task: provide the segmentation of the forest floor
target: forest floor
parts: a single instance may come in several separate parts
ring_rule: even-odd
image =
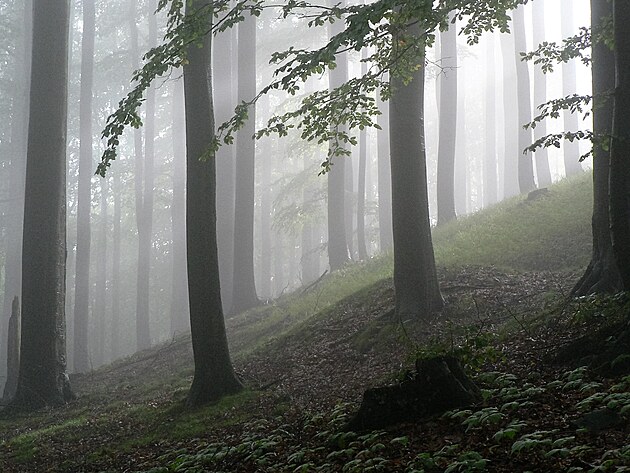
[[[160,346],[83,375],[70,378],[79,399],[65,407],[27,414],[0,416],[0,472],[349,472],[571,472],[630,471],[630,376],[605,378],[568,358],[560,364],[555,355],[575,338],[627,318],[630,304],[616,299],[566,299],[571,286],[581,273],[579,261],[574,270],[562,269],[510,270],[490,264],[450,265],[439,268],[440,282],[447,308],[430,320],[393,321],[388,316],[395,305],[391,279],[381,277],[331,304],[323,303],[328,286],[357,277],[356,272],[374,273],[374,267],[351,269],[339,276],[330,276],[295,295],[292,302],[277,301],[249,313],[226,319],[235,368],[247,389],[216,404],[196,409],[185,408],[184,399],[192,378],[192,358],[189,335],[182,335]],[[344,426],[358,407],[365,389],[402,380],[417,358],[450,352],[458,356],[482,391],[483,403],[427,419],[367,432],[346,432]],[[562,245],[560,239],[545,250],[555,254]],[[513,216],[526,228],[528,224],[521,212]],[[588,258],[588,247],[575,260]],[[572,243],[577,232],[568,230]],[[475,245],[482,237],[468,238]],[[540,254],[540,262],[553,260]],[[577,220],[567,213],[567,223]],[[588,227],[588,217],[579,225]],[[530,218],[541,221],[539,213]],[[570,224],[558,223],[565,230]]]

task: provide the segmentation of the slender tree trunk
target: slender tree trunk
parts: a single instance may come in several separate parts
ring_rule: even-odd
[[[328,254],[330,270],[335,271],[344,266],[349,260],[348,245],[346,229],[347,224],[346,219],[345,207],[346,198],[345,194],[346,180],[345,174],[347,170],[345,163],[345,158],[336,158],[327,176],[327,183],[328,187],[327,194],[328,236]],[[336,68],[329,71],[329,86],[331,90],[345,83],[348,77],[347,58],[344,52],[336,57]],[[344,26],[342,21],[336,21],[328,27],[330,38],[344,30]]]
[[[574,287],[572,293],[577,296],[581,296],[593,293],[617,292],[622,288],[620,277],[613,254],[610,230],[609,205],[610,149],[610,135],[612,131],[613,100],[611,93],[615,86],[615,59],[612,51],[603,41],[597,41],[593,44],[592,55],[592,78],[594,102],[593,111],[593,131],[602,142],[595,144],[593,150],[593,208],[592,225],[593,241],[592,258],[584,274]],[[601,30],[602,23],[612,16],[612,4],[607,0],[591,0],[591,21],[595,38]]]
[[[483,204],[485,208],[498,202],[497,148],[496,147],[496,96],[495,47],[495,37],[493,33],[487,34],[486,53],[487,63],[486,61],[485,108],[485,145],[483,189]]]
[[[518,116],[517,112],[518,108],[517,96],[515,63],[514,56],[515,49],[513,36],[508,34],[503,34],[500,39],[503,63],[503,97],[504,119],[504,150],[503,154],[504,168],[504,176],[503,197],[508,198],[518,194],[519,188],[518,166],[520,159],[521,150],[519,150],[518,138],[519,126]]]
[[[345,168],[344,173],[345,188],[343,205],[345,214],[344,217],[346,225],[345,230],[349,256],[351,260],[356,258],[356,254],[354,244],[354,225],[353,225],[355,213],[354,205],[355,201],[354,196],[354,171],[353,156],[349,156],[342,161]]]
[[[268,299],[272,297],[271,279],[272,253],[271,221],[272,211],[272,193],[271,186],[272,184],[271,145],[270,141],[266,141],[261,144],[265,157],[261,172],[261,183],[260,190],[261,194],[260,203],[260,239],[261,243],[260,252],[260,293],[263,298]],[[267,99],[264,106],[269,107]]]
[[[138,259],[137,282],[136,317],[136,341],[138,350],[142,350],[151,346],[150,324],[150,276],[152,259],[154,180],[155,136],[156,91],[153,85],[147,90],[146,105],[145,134],[145,144],[143,170],[142,177],[136,175],[136,179],[141,179],[143,183],[141,212],[137,218],[138,232]],[[155,0],[150,0],[147,4],[147,8],[149,31],[149,49],[157,44],[157,21],[154,13],[157,5]]]
[[[185,200],[186,168],[185,149],[185,114],[183,88],[183,80],[177,80],[173,88],[173,195],[171,207],[172,235],[172,271],[171,304],[171,333],[175,334],[189,330],[188,298],[186,264]]]
[[[104,354],[105,340],[105,323],[107,299],[107,240],[108,218],[108,178],[102,178],[101,183],[100,215],[99,217],[100,223],[98,231],[98,248],[96,266],[96,289],[94,311],[94,349],[92,350],[93,358],[93,363],[96,368],[105,362]]]
[[[532,133],[530,128],[526,128],[523,126],[531,121],[531,103],[529,69],[527,63],[521,60],[520,53],[527,50],[525,30],[524,7],[520,6],[513,11],[513,20],[515,47],[516,72],[517,78],[518,112],[518,180],[520,193],[526,193],[534,189],[536,186],[534,179],[532,156],[530,152],[524,153],[522,151],[532,143]]]
[[[580,154],[578,141],[571,142],[565,141],[563,146],[565,171],[566,176],[573,175],[583,170],[579,161]],[[563,39],[572,36],[577,33],[574,22],[573,0],[561,0],[561,32]],[[575,94],[577,89],[576,80],[576,65],[574,60],[562,63],[562,87],[564,96]],[[564,129],[568,131],[578,131],[580,127],[577,114],[572,113],[569,111],[563,111]]]
[[[242,129],[238,131],[237,140],[236,181],[235,204],[233,297],[231,313],[238,313],[256,306],[259,302],[256,292],[254,269],[254,255],[253,242],[254,234],[255,168],[255,143],[252,137],[255,131],[256,115],[255,106],[249,110],[249,115]],[[256,18],[252,16],[239,24],[238,29],[238,89],[239,101],[249,101],[256,95]]]
[[[545,30],[545,4],[541,1],[534,1],[532,8],[533,42],[535,48],[546,40]],[[552,182],[549,164],[548,152],[547,148],[542,148],[536,151],[535,155],[538,184],[541,187],[548,187]],[[540,66],[534,64],[534,106],[537,107],[547,101],[547,78]],[[547,135],[547,130],[546,121],[539,122],[533,132],[535,141]]]
[[[120,272],[121,260],[121,195],[122,191],[121,187],[120,168],[114,172],[113,181],[114,211],[113,227],[112,268],[112,288],[111,293],[112,299],[112,310],[110,340],[110,358],[114,360],[119,357],[120,353],[120,296],[121,298],[120,286],[121,270]]]
[[[26,0],[24,4],[23,23],[23,33],[18,43],[15,62],[18,67],[16,71],[16,89],[11,111],[11,128],[10,147],[11,153],[9,195],[16,200],[6,220],[7,227],[4,266],[4,291],[2,319],[0,323],[0,343],[5,340],[8,332],[8,324],[12,311],[12,300],[21,294],[22,264],[22,240],[24,200],[24,187],[26,163],[30,76],[32,32],[32,0]],[[0,376],[4,374],[4,369],[6,365],[6,351],[0,349]]]
[[[20,369],[17,389],[13,404],[20,407],[37,408],[47,405],[60,405],[73,398],[66,371],[65,319],[66,201],[66,153],[69,10],[69,0],[53,2],[33,2],[33,51],[30,92],[30,117],[29,122],[24,223],[22,297],[23,301]]]
[[[93,155],[92,110],[95,30],[95,5],[94,0],[83,0],[83,26],[81,68],[80,101],[80,153],[78,187],[77,226],[77,244],[75,290],[74,319],[74,372],[85,372],[90,369],[88,331],[89,321],[91,235],[91,224],[90,219],[92,201],[91,190],[91,181],[94,170]]]
[[[454,193],[455,213],[459,215],[465,215],[468,211],[471,200],[471,188],[472,184],[468,178],[470,171],[471,165],[468,161],[470,157],[467,147],[466,125],[466,83],[460,78],[457,82],[457,101],[456,124],[457,134],[455,145]]]
[[[615,47],[614,52],[616,72],[610,160],[610,226],[614,256],[619,270],[623,289],[630,290],[630,166],[628,162],[630,158],[630,129],[628,125],[630,121],[630,35],[628,29],[630,22],[630,5],[627,1],[613,0],[614,43]]]
[[[358,256],[360,260],[365,260],[369,257],[366,244],[365,227],[365,212],[366,190],[366,180],[368,156],[368,149],[369,145],[368,140],[367,129],[360,130],[359,141],[358,185],[357,192],[357,246]],[[362,61],[361,68],[361,73],[363,77],[367,72],[367,63]],[[367,56],[367,51],[365,48],[362,53],[362,57],[364,60]]]
[[[439,62],[441,69],[439,76],[440,85],[439,104],[439,138],[437,172],[437,224],[442,225],[456,218],[455,203],[455,156],[457,133],[458,128],[455,124],[459,121],[457,106],[458,102],[457,90],[458,86],[457,70],[458,66],[456,41],[457,35],[457,29],[455,24],[449,22],[449,29],[440,33],[440,43],[441,55]]]
[[[216,156],[217,166],[217,233],[219,252],[219,268],[221,281],[222,299],[225,311],[232,306],[234,262],[234,227],[235,183],[235,146],[224,146],[219,149]],[[238,58],[233,58],[233,54],[237,49],[234,42],[236,27],[218,34],[213,42],[213,75],[216,124],[224,123],[232,116],[235,100],[234,93],[236,86],[237,74],[232,70]]]
[[[377,133],[378,171],[378,213],[380,249],[382,253],[390,250],[393,246],[392,228],[391,207],[391,181],[389,119],[389,104],[381,101],[379,96],[377,101],[381,114],[377,118],[377,123],[381,128]]]
[[[403,319],[409,317],[425,317],[443,306],[443,301],[439,290],[435,265],[429,216],[424,131],[424,67],[420,67],[412,76],[412,81],[405,85],[401,79],[395,76],[390,79],[394,94],[390,101],[390,136],[392,191],[392,208],[394,251],[394,284],[396,296],[396,314]],[[421,29],[417,25],[410,28],[410,34],[419,35]]]
[[[225,395],[238,392],[242,387],[233,370],[230,359],[224,322],[220,287],[216,221],[216,172],[214,159],[200,160],[210,145],[214,128],[212,98],[210,92],[212,88],[210,71],[211,57],[211,35],[206,35],[202,40],[202,48],[194,44],[188,50],[188,63],[184,65],[184,79],[186,115],[187,179],[186,207],[187,259],[191,326],[195,371],[187,402],[192,406],[214,401]],[[187,4],[187,9],[207,8],[206,22],[210,23],[212,18],[211,1],[194,0]]]

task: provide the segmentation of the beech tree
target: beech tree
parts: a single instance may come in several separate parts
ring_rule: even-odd
[[[66,207],[66,154],[69,0],[51,2],[33,2],[33,31],[27,161],[25,187],[22,295],[22,328],[18,384],[12,406],[30,408],[63,404],[73,398],[66,370],[65,319]]]

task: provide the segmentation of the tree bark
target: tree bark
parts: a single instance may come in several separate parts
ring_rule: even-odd
[[[77,199],[77,235],[74,322],[74,371],[81,373],[90,370],[90,359],[88,335],[89,322],[91,234],[91,224],[90,219],[92,201],[91,190],[92,177],[94,172],[93,157],[92,111],[93,91],[94,54],[95,28],[95,5],[94,0],[83,0],[83,24],[81,66],[80,101],[80,154]]]
[[[424,125],[424,67],[420,67],[413,75],[410,83],[405,85],[399,77],[393,76],[390,80],[394,92],[390,102],[390,147],[392,190],[392,207],[394,258],[394,283],[396,298],[396,313],[400,318],[415,317],[424,317],[442,308],[443,302],[438,285],[432,242],[428,203]],[[410,28],[410,35],[420,35],[420,29],[417,25]]]
[[[611,93],[615,86],[615,59],[612,51],[602,40],[593,43],[592,56],[592,78],[594,102],[593,109],[593,132],[602,141],[594,143],[593,152],[593,211],[592,222],[593,244],[591,260],[584,274],[572,290],[572,295],[581,296],[596,293],[616,292],[622,289],[619,272],[614,259],[610,229],[609,203],[610,149],[610,135],[612,131],[613,99]],[[595,36],[601,29],[602,21],[612,16],[612,6],[608,0],[591,0],[591,22]]]
[[[19,299],[16,295],[12,302],[12,311],[9,321],[7,343],[7,378],[3,392],[3,400],[8,401],[14,398],[17,387],[20,359],[20,343],[21,321]]]
[[[515,48],[515,52],[514,57],[516,61],[518,107],[518,177],[519,189],[521,194],[527,193],[536,188],[534,177],[532,157],[530,152],[524,153],[524,149],[532,144],[532,133],[530,128],[526,128],[523,126],[531,121],[531,99],[529,69],[527,63],[521,60],[520,53],[527,50],[525,30],[524,7],[520,6],[515,9],[513,13],[513,21]]]
[[[202,48],[194,44],[188,50],[188,63],[184,65],[184,80],[186,115],[187,182],[186,205],[187,260],[191,330],[195,370],[187,401],[189,405],[198,405],[216,400],[227,394],[238,392],[242,387],[233,370],[230,359],[225,328],[221,298],[217,242],[216,213],[216,172],[214,159],[200,159],[208,150],[214,131],[211,71],[211,34],[203,37]],[[211,1],[195,0],[187,5],[187,15],[199,8],[205,8],[208,25],[212,18]]]
[[[247,120],[237,134],[234,245],[234,256],[233,297],[231,313],[238,313],[256,306],[259,302],[256,291],[254,268],[254,250],[253,246],[254,232],[255,172],[255,143],[253,136],[255,132],[256,114],[255,105],[249,111]],[[239,101],[250,101],[256,93],[256,19],[253,15],[238,25],[238,91]]]
[[[621,276],[622,288],[626,291],[630,290],[630,164],[630,129],[628,125],[630,121],[630,31],[627,27],[630,23],[630,5],[627,1],[613,0],[614,42],[615,46],[614,53],[616,70],[614,104],[610,161],[610,226],[614,256]]]
[[[533,45],[535,49],[546,40],[545,31],[545,4],[540,1],[534,1],[532,8]],[[539,187],[548,187],[552,182],[549,164],[548,152],[547,148],[540,148],[535,153],[536,168]],[[534,106],[537,107],[547,101],[547,78],[539,65],[534,65]],[[535,141],[547,135],[547,130],[546,121],[539,122],[533,132]]]
[[[565,141],[563,147],[564,153],[565,176],[571,176],[583,170],[579,161],[580,155],[578,141],[569,142]],[[567,38],[576,34],[574,21],[573,0],[561,0],[561,33],[563,38]],[[575,59],[562,63],[562,92],[564,96],[575,94],[577,89],[576,80],[576,68]],[[567,110],[563,112],[564,129],[567,131],[578,131],[580,127],[577,115]]]
[[[440,33],[440,46],[441,56],[438,61],[441,68],[439,75],[440,86],[439,103],[439,130],[437,176],[437,224],[442,225],[456,219],[455,200],[455,155],[458,123],[458,75],[457,71],[458,65],[456,40],[457,36],[456,24],[449,22],[449,29]]]
[[[33,50],[30,93],[30,117],[29,121],[24,223],[22,292],[23,302],[20,370],[17,389],[13,404],[17,407],[32,408],[60,405],[73,398],[66,371],[65,319],[66,201],[66,153],[69,9],[69,0],[53,2],[33,2]]]

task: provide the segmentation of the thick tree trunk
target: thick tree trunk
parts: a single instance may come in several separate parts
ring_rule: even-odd
[[[573,142],[565,141],[563,146],[565,171],[566,176],[573,175],[583,170],[579,161],[580,156],[578,140],[574,140]],[[573,0],[561,0],[561,32],[563,39],[577,34],[574,22]],[[575,59],[562,63],[562,92],[564,96],[575,94],[577,89],[576,80],[576,66]],[[563,111],[564,130],[574,132],[580,129],[578,115],[569,111]]]
[[[151,347],[150,322],[150,277],[152,258],[154,181],[155,138],[156,91],[153,85],[147,91],[146,101],[145,136],[145,143],[142,178],[136,174],[136,180],[140,179],[143,183],[141,213],[137,216],[138,238],[137,293],[136,306],[136,342],[138,351]],[[157,21],[154,13],[157,6],[156,0],[150,0],[147,4],[149,49],[157,44]]]
[[[255,171],[255,143],[253,136],[255,131],[256,115],[255,106],[249,110],[248,119],[238,133],[237,141],[234,247],[233,301],[230,313],[238,313],[256,306],[259,302],[256,291],[254,269],[254,251],[253,247],[254,231]],[[250,101],[256,95],[256,18],[252,15],[238,25],[238,91],[239,101]]]
[[[456,39],[457,35],[456,25],[449,22],[449,29],[440,33],[440,46],[441,56],[438,63],[442,69],[439,74],[440,89],[439,100],[439,136],[437,174],[437,224],[442,225],[456,218],[455,203],[455,152],[456,148],[458,112],[457,107],[458,101],[457,90],[458,86],[457,73],[458,64]]]
[[[594,195],[592,225],[593,241],[592,258],[584,274],[573,289],[572,294],[578,296],[596,293],[615,292],[621,289],[620,275],[614,260],[610,230],[609,205],[609,187],[610,165],[609,141],[612,128],[613,98],[608,95],[615,87],[615,59],[612,51],[604,42],[595,42],[592,51],[592,77],[594,101],[593,112],[593,129],[596,136],[603,141],[594,145],[593,152],[593,191]],[[601,30],[602,22],[612,16],[612,6],[608,0],[591,0],[592,29],[596,33]]]
[[[83,0],[83,25],[81,67],[80,104],[80,152],[79,167],[77,217],[77,243],[74,316],[74,372],[87,372],[90,368],[90,359],[88,335],[89,319],[91,236],[91,224],[90,219],[92,201],[91,190],[91,180],[94,172],[93,153],[92,116],[95,25],[95,5],[94,0]]]
[[[534,1],[532,7],[533,43],[534,49],[546,40],[545,30],[545,4],[541,1]],[[539,187],[548,187],[552,182],[549,164],[548,152],[547,148],[540,148],[535,154],[537,177]],[[537,107],[547,101],[547,78],[540,66],[534,64],[534,106]],[[547,130],[546,121],[539,122],[533,132],[535,141],[542,137],[547,135]]]
[[[515,47],[515,52],[514,57],[516,61],[518,108],[518,177],[519,189],[521,194],[528,193],[536,187],[534,176],[532,157],[530,152],[525,153],[522,151],[532,143],[532,133],[530,128],[525,129],[524,125],[530,122],[532,114],[531,109],[531,102],[530,81],[528,65],[526,62],[521,60],[520,53],[527,50],[525,30],[524,7],[520,6],[513,11],[513,20]]]
[[[495,50],[495,37],[493,33],[488,33],[486,47],[486,74],[485,97],[485,154],[483,164],[484,177],[483,180],[483,206],[487,207],[498,202],[498,185],[497,162],[496,133],[496,103]]]
[[[214,159],[201,160],[211,143],[214,127],[211,91],[212,87],[210,71],[211,51],[211,35],[206,35],[203,40],[203,47],[191,46],[188,51],[188,62],[184,67],[184,79],[186,114],[187,178],[186,209],[187,258],[191,326],[195,371],[187,402],[192,406],[214,401],[225,395],[239,391],[242,387],[233,370],[230,359],[224,322],[220,287],[216,219],[216,172]],[[211,2],[197,0],[187,5],[187,9],[206,8],[208,24],[212,19]]]
[[[433,249],[429,216],[424,131],[424,67],[420,67],[418,71],[414,72],[410,83],[405,85],[399,77],[391,77],[391,84],[394,94],[390,101],[390,146],[392,189],[392,210],[394,253],[394,284],[396,295],[396,313],[400,318],[415,317],[425,317],[442,308],[443,302],[438,285]],[[411,28],[410,34],[419,35],[420,31],[418,26]]]
[[[171,205],[172,237],[172,272],[171,295],[171,334],[181,333],[189,329],[188,297],[186,265],[185,201],[186,170],[185,116],[183,89],[183,80],[177,80],[173,89],[173,196]]]
[[[33,6],[33,55],[32,62],[24,224],[22,297],[23,301],[20,369],[17,389],[13,405],[28,408],[63,404],[73,397],[66,372],[65,322],[66,228],[66,152],[69,4],[67,0],[54,2],[35,2]]]
[[[630,290],[630,164],[630,129],[628,125],[630,121],[630,36],[628,28],[630,21],[630,5],[627,1],[615,0],[613,6],[614,40],[615,48],[614,52],[616,72],[610,163],[610,226],[614,256],[621,276],[622,288],[626,291]]]

